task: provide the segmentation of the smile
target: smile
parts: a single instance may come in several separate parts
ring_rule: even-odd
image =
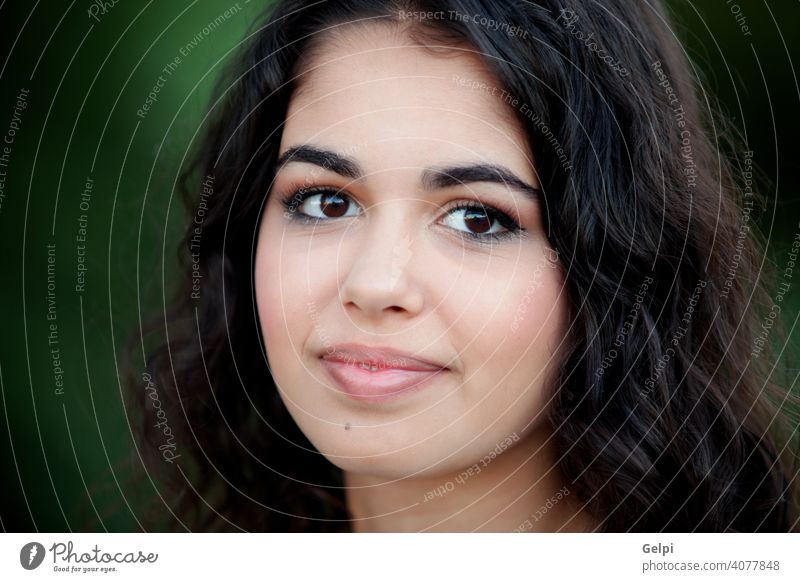
[[[320,361],[335,388],[346,395],[359,400],[376,401],[390,400],[415,392],[424,387],[429,386],[449,369],[436,363],[387,348],[379,348],[355,345],[338,346],[333,352],[322,355]]]

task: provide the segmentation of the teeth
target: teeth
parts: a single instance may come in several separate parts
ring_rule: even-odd
[[[363,369],[369,370],[374,372],[378,370],[378,367],[365,363],[359,363],[359,367]]]

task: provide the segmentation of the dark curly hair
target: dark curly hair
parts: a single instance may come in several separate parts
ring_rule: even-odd
[[[149,527],[164,529],[276,531],[350,531],[341,472],[316,451],[291,418],[271,379],[255,307],[253,271],[261,209],[274,177],[282,127],[301,61],[312,58],[332,27],[377,21],[398,26],[430,50],[473,50],[508,92],[527,102],[536,116],[516,112],[532,146],[544,195],[546,235],[563,262],[571,305],[568,349],[562,353],[550,413],[563,475],[603,531],[787,531],[797,528],[795,403],[766,343],[757,340],[774,300],[750,213],[760,202],[740,176],[752,153],[709,138],[733,133],[698,104],[697,81],[658,4],[619,0],[512,2],[489,0],[280,0],[267,10],[218,84],[195,156],[182,169],[188,225],[182,244],[175,297],[146,331],[147,355],[143,365],[131,357],[131,403],[136,407],[148,474],[160,490]],[[441,11],[443,19],[404,19],[400,12]],[[526,32],[513,35],[481,22],[483,18]],[[454,17],[456,13],[482,16],[474,20]],[[152,422],[156,401],[161,424]]]

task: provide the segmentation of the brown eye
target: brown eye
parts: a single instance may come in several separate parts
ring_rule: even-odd
[[[345,215],[349,202],[338,194],[322,194],[319,203],[320,212],[331,218],[337,218]]]
[[[443,221],[445,225],[467,235],[475,237],[487,237],[503,235],[514,231],[519,228],[513,221],[502,213],[491,208],[473,203],[459,206],[450,210]]]
[[[487,232],[491,229],[493,220],[489,217],[485,211],[474,208],[472,209],[468,209],[464,212],[463,221],[466,226],[473,232],[477,234],[483,234]]]
[[[358,206],[351,201],[349,197],[335,190],[328,190],[320,192],[309,192],[297,209],[298,213],[312,219],[323,220],[354,216],[358,216]]]

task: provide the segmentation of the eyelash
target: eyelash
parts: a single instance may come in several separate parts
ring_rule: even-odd
[[[477,202],[470,202],[462,201],[447,210],[448,214],[458,210],[470,210],[477,209],[485,213],[491,220],[493,225],[496,219],[505,230],[498,233],[481,234],[455,229],[458,234],[475,242],[488,244],[514,238],[525,236],[526,232],[514,219],[510,217],[507,209],[497,208]],[[320,194],[337,194],[354,203],[353,199],[346,193],[339,189],[328,187],[310,187],[295,190],[280,200],[285,210],[285,216],[289,219],[305,225],[338,220],[333,218],[323,220],[300,213],[298,209],[309,197]]]

